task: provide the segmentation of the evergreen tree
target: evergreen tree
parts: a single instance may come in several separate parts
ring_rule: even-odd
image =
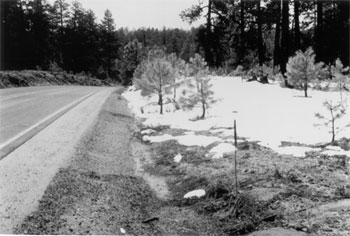
[[[314,52],[312,48],[308,48],[305,52],[300,51],[300,50],[296,52],[295,56],[289,58],[287,65],[287,76],[289,81],[294,87],[299,88],[303,87],[305,97],[307,97],[308,83],[315,79],[319,76],[322,69],[322,63],[315,63],[315,56]]]
[[[336,61],[335,60],[335,64],[332,68],[332,73],[334,76],[336,82],[337,82],[340,95],[341,101],[343,100],[343,96],[342,95],[344,90],[347,91],[349,91],[347,87],[346,87],[349,82],[347,76],[343,74],[344,68],[344,67],[340,59],[338,57]]]
[[[329,111],[329,116],[326,116],[322,114],[318,113],[314,115],[319,119],[323,121],[325,126],[330,126],[331,129],[330,132],[332,134],[331,143],[334,144],[336,135],[339,131],[339,127],[336,126],[335,122],[345,115],[346,113],[346,109],[343,103],[341,102],[335,104],[330,101],[326,100],[323,104],[325,108]]]
[[[137,88],[142,90],[142,94],[145,95],[153,94],[154,93],[158,95],[158,104],[160,107],[160,114],[163,114],[163,109],[164,95],[168,92],[167,87],[171,84],[172,80],[172,68],[170,63],[166,59],[164,51],[159,49],[152,49],[148,54],[148,58],[142,61],[142,62],[137,68],[134,75],[136,77],[135,84]]]
[[[195,87],[189,83],[189,87],[193,89],[189,92],[189,96],[181,99],[181,102],[185,108],[192,108],[199,104],[200,104],[202,111],[201,119],[205,119],[207,109],[215,102],[213,95],[212,86],[210,83],[210,79],[208,75],[209,73],[208,69],[207,64],[203,58],[199,54],[195,54],[195,56],[190,59],[190,63],[189,65],[195,81]]]
[[[113,77],[116,78],[116,74],[112,74],[115,59],[118,57],[118,49],[119,47],[115,31],[115,25],[114,20],[112,16],[112,14],[108,8],[105,12],[104,17],[101,23],[101,32],[102,30],[101,41],[102,54],[101,56],[103,65],[104,65],[105,70],[107,73],[107,78]]]

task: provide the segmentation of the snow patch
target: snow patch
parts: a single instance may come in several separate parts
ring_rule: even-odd
[[[326,148],[327,150],[322,151],[321,154],[327,155],[329,156],[340,155],[344,155],[350,157],[350,151],[346,151],[340,148],[338,149],[339,148],[335,149],[328,149],[328,148],[327,146]]]
[[[157,136],[150,136],[146,135],[142,137],[143,141],[156,142],[162,142],[175,139],[176,138],[172,136],[167,134],[163,134],[165,135]]]
[[[209,151],[209,155],[212,156],[213,159],[217,159],[221,158],[226,154],[232,153],[237,149],[232,144],[226,143],[220,143],[220,144],[216,146]]]
[[[305,153],[311,151],[318,151],[322,150],[318,148],[314,148],[299,146],[288,146],[284,147],[279,147],[276,149],[275,150],[276,152],[282,155],[292,155],[298,157],[305,157]]]
[[[199,198],[205,196],[206,193],[205,190],[201,189],[197,189],[199,190],[194,190],[189,192],[184,195],[184,197],[185,199],[190,198],[196,197]]]
[[[181,154],[180,153],[178,154],[174,157],[174,162],[179,163],[182,159],[183,158]]]
[[[339,101],[339,92],[319,91],[310,89],[310,98],[304,98],[301,91],[282,88],[277,84],[271,84],[265,85],[258,83],[250,83],[242,82],[241,77],[221,77],[217,76],[211,78],[212,87],[215,97],[218,101],[208,111],[206,119],[202,120],[190,121],[202,113],[199,106],[189,111],[177,110],[172,113],[167,113],[163,115],[155,114],[141,114],[141,108],[146,105],[153,102],[157,102],[157,95],[145,97],[141,96],[141,92],[132,87],[122,95],[129,101],[128,106],[136,116],[145,119],[144,124],[150,127],[155,127],[161,125],[167,125],[171,128],[183,129],[190,131],[209,131],[220,138],[233,136],[233,125],[235,118],[237,122],[237,132],[240,137],[250,138],[252,140],[260,141],[260,145],[266,146],[282,152],[288,150],[288,154],[296,154],[298,149],[298,155],[304,155],[305,151],[303,148],[280,148],[280,141],[284,141],[297,142],[307,144],[314,144],[328,142],[330,138],[329,132],[330,128],[323,125],[319,126],[314,125],[322,122],[315,117],[315,113],[320,113],[327,116],[329,112],[324,108],[323,103],[326,99],[336,103]],[[350,126],[346,127],[350,119],[350,111],[341,118],[338,119],[336,125],[341,128],[336,138],[348,137],[350,132]],[[349,93],[343,93],[343,100],[345,104],[350,104],[350,97]],[[180,90],[186,87],[184,85],[178,89],[178,94],[182,94]],[[214,127],[216,130],[211,131]]]
[[[187,135],[177,136],[176,139],[179,143],[180,144],[186,146],[201,146],[205,147],[215,142],[221,141],[221,139],[217,137],[212,136],[196,135],[188,134],[190,135]]]

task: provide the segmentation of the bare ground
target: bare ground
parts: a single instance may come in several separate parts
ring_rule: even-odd
[[[147,148],[136,141],[133,136],[136,127],[134,121],[127,108],[125,100],[120,96],[121,90],[112,94],[104,105],[94,126],[89,130],[81,141],[71,162],[67,167],[60,169],[46,190],[40,202],[38,209],[27,216],[23,223],[16,228],[15,233],[24,234],[122,234],[135,235],[221,235],[222,231],[212,222],[210,217],[200,214],[189,207],[179,206],[173,202],[163,178],[145,172],[143,166],[151,161]]]

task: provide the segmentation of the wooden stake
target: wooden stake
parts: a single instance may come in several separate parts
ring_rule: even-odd
[[[234,137],[235,153],[234,157],[235,161],[235,177],[236,193],[236,198],[238,195],[238,184],[237,169],[237,135],[236,120],[234,120]]]

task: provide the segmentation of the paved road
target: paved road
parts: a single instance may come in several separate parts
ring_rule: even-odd
[[[87,95],[101,91],[106,88],[99,87],[67,86],[45,86],[41,87],[30,87],[20,88],[0,89],[0,147],[8,141],[12,139],[41,121],[42,121],[61,109]]]
[[[11,234],[16,226],[21,223],[26,216],[36,209],[48,185],[59,170],[69,164],[72,158],[78,150],[76,148],[81,138],[89,129],[97,118],[102,106],[115,88],[67,87],[49,87],[47,88],[32,88],[17,90],[12,92],[2,91],[1,124],[1,133],[5,130],[6,138],[12,137],[32,126],[38,127],[37,123],[43,124],[40,129],[34,128],[35,135],[24,135],[0,149],[0,234]],[[76,105],[60,116],[52,122],[40,122],[63,108],[77,100],[81,101]],[[7,112],[16,117],[11,120],[11,116]],[[32,129],[26,133],[33,133]],[[16,128],[16,132],[11,131]]]

